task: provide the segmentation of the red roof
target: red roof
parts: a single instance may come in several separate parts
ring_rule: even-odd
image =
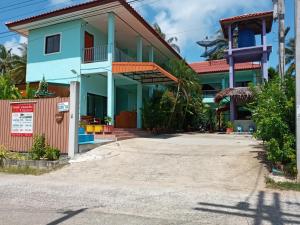
[[[249,28],[255,32],[255,34],[261,34],[262,32],[261,22],[263,18],[264,19],[266,20],[266,31],[267,33],[271,32],[273,20],[273,11],[265,11],[267,12],[262,12],[247,14],[237,16],[223,19],[220,20],[220,22],[223,32],[225,38],[228,38],[228,34],[227,29],[228,26],[234,24],[238,26],[241,25],[244,27],[248,27]]]
[[[246,14],[232,17],[228,18],[222,19],[220,21],[221,24],[227,22],[234,22],[243,20],[256,19],[256,18],[271,17],[269,16],[273,17],[273,11],[267,11],[265,12],[261,12]]]
[[[199,74],[205,74],[216,73],[229,72],[229,65],[225,59],[221,59],[223,60],[217,60],[207,61],[192,63],[189,65]],[[235,64],[235,71],[252,70],[256,70],[261,68],[261,65],[256,63],[239,63]]]
[[[167,41],[162,38],[146,20],[128,3],[124,0],[90,0],[90,1],[83,3],[73,5],[63,8],[51,11],[34,16],[18,20],[12,22],[8,22],[7,21],[6,26],[11,29],[15,26],[23,25],[45,19],[70,13],[95,7],[111,3],[118,3],[117,7],[118,6],[122,6],[125,8],[136,18],[153,34],[174,54],[179,58],[182,59],[182,58],[176,50],[167,43]]]

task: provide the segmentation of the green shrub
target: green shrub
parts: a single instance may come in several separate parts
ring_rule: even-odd
[[[1,165],[1,161],[4,159],[8,158],[8,151],[5,146],[0,145],[0,163]]]
[[[257,130],[255,134],[256,137],[261,139],[266,142],[267,158],[274,164],[282,164],[286,174],[292,175],[296,175],[296,153],[295,146],[296,148],[295,131],[295,78],[287,75],[283,81],[278,76],[259,88],[252,88],[255,95],[254,102],[250,104],[250,109],[252,112],[252,117],[257,126]]]
[[[34,137],[34,142],[32,148],[31,148],[29,153],[31,158],[34,160],[38,160],[44,157],[45,156],[46,144],[45,136],[43,135],[38,135]]]
[[[45,158],[47,158],[49,160],[58,160],[60,156],[60,150],[56,148],[50,147],[52,146],[47,145],[45,149]]]

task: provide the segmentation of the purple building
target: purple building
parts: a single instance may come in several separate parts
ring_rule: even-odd
[[[232,88],[236,87],[235,80],[235,64],[239,63],[252,62],[261,62],[261,68],[264,81],[268,81],[268,64],[269,56],[272,50],[272,46],[267,46],[267,39],[266,34],[270,32],[272,27],[273,19],[273,11],[269,11],[267,12],[262,12],[242,15],[225,19],[221,19],[220,22],[223,31],[224,37],[228,39],[228,50],[225,51],[225,55],[226,59],[229,64],[229,87]],[[236,107],[234,101],[230,101],[230,120],[234,121],[236,117]],[[260,44],[256,44],[256,36],[260,34]]]

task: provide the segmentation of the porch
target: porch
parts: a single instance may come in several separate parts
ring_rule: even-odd
[[[156,89],[161,89],[164,85],[176,83],[178,79],[155,63],[135,62],[114,62],[112,68],[112,76],[110,81],[110,72],[98,74],[81,75],[80,100],[80,114],[83,119],[88,117],[91,121],[90,125],[103,125],[109,123],[104,119],[108,117],[111,119],[110,124],[116,128],[142,128],[142,115],[141,110],[143,106],[143,102],[148,100]]]

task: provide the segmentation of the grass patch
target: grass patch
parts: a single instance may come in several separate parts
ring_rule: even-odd
[[[36,176],[41,175],[45,173],[50,172],[50,170],[44,169],[40,169],[28,167],[0,167],[0,173],[3,172],[1,173],[17,174],[30,175],[34,175]]]
[[[300,193],[300,183],[286,182],[276,182],[272,179],[270,178],[266,178],[266,182],[267,188],[277,189],[282,190],[286,190],[299,191]]]

